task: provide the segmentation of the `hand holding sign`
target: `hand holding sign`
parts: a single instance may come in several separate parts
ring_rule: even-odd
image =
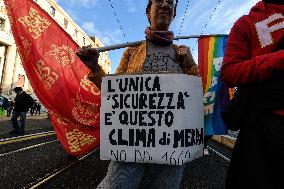
[[[189,48],[186,46],[183,45],[179,46],[179,47],[177,51],[177,59],[180,64],[181,67],[184,68],[191,68],[196,65],[193,58]]]
[[[83,46],[83,47],[79,49],[76,53],[76,54],[82,61],[93,73],[97,73],[100,69],[100,67],[98,63],[99,54],[95,48],[91,48],[88,46]]]

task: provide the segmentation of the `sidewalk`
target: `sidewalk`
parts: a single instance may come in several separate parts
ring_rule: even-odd
[[[27,115],[26,124],[26,128],[25,126],[26,133],[24,134],[29,134],[39,132],[49,131],[53,130],[53,128],[50,119],[48,119],[47,114],[42,114],[44,115],[36,115],[30,116],[32,115]],[[1,116],[0,119],[0,138],[3,138],[15,136],[15,135],[10,134],[9,132],[13,130],[12,122],[11,121],[11,117],[3,116]],[[19,118],[18,121],[19,123]]]
[[[27,114],[27,120],[30,119],[36,119],[34,120],[41,119],[47,119],[48,118],[46,112],[45,114],[37,115],[33,115]],[[7,115],[5,112],[5,115],[0,115],[0,121],[4,121],[11,120],[11,116],[7,117],[9,116],[5,116]]]

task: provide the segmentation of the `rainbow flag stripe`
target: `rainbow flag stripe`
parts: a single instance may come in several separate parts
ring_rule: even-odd
[[[227,130],[221,118],[221,110],[224,105],[229,99],[229,92],[228,88],[224,86],[220,79],[220,69],[223,61],[224,53],[226,47],[227,41],[227,36],[214,37],[208,36],[203,36],[198,39],[198,64],[200,73],[202,77],[204,98],[204,121],[205,135],[220,135],[227,134]]]

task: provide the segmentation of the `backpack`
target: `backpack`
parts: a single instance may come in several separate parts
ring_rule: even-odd
[[[27,96],[27,102],[28,108],[32,108],[34,105],[35,101],[28,93]]]

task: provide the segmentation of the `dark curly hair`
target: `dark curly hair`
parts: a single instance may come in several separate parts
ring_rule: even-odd
[[[146,15],[148,15],[149,14],[152,3],[152,0],[148,0],[148,3],[146,9]],[[173,17],[177,16],[176,15],[176,10],[178,2],[178,0],[176,0],[176,2],[174,10],[174,16]],[[148,19],[149,23],[151,24],[149,17]]]

